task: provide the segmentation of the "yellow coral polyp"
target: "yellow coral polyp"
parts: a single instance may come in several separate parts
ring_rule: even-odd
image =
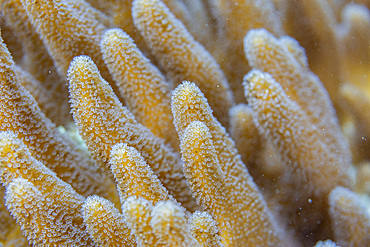
[[[0,182],[0,246],[167,246],[227,247],[236,246],[368,246],[370,232],[369,199],[370,192],[369,115],[370,13],[368,0],[304,0],[300,1],[280,0],[0,0]]]

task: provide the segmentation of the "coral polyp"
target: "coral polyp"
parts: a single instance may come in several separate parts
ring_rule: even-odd
[[[0,0],[0,182],[0,246],[189,246],[216,247],[239,246],[368,246],[370,242],[370,118],[368,111],[370,104],[370,1],[301,0],[48,0]]]

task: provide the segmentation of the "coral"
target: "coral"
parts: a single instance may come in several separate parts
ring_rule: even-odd
[[[39,85],[34,90],[30,90],[21,82],[20,82],[36,99],[40,99],[38,103],[40,107],[48,118],[57,124],[66,124],[70,119],[67,88],[67,81],[57,74],[57,70],[52,59],[44,46],[42,41],[36,30],[32,28],[31,22],[27,15],[26,9],[25,11],[20,0],[3,0],[1,11],[3,17],[6,21],[6,25],[12,29],[15,37],[17,37],[21,44],[20,50],[28,55],[14,60],[20,64],[25,71],[29,72],[28,78],[24,78],[26,76],[22,76],[18,79],[21,81],[23,77],[26,81],[36,81]],[[41,94],[39,98],[34,93]],[[17,74],[22,69],[17,69]],[[36,89],[40,92],[35,92]],[[55,114],[57,112],[60,114]]]
[[[153,205],[149,202],[143,198],[129,197],[122,206],[122,210],[126,221],[131,230],[136,238],[136,243],[140,246],[155,246],[160,245],[158,237],[154,233],[152,226],[150,223],[152,219],[151,213],[153,209]]]
[[[125,101],[125,103],[138,121],[151,130],[153,134],[164,139],[174,147],[178,147],[178,142],[176,136],[175,130],[172,123],[172,117],[170,107],[170,93],[168,89],[168,84],[159,70],[142,54],[128,34],[119,29],[113,29],[107,31],[104,35],[101,44],[101,48],[104,60],[117,85],[120,92]],[[166,132],[161,131],[166,128]],[[147,107],[149,104],[151,107]]]
[[[224,163],[220,163],[217,157],[210,133],[205,124],[200,122],[194,121],[185,130],[181,140],[181,149],[183,158],[185,162],[184,167],[184,173],[188,180],[190,188],[196,196],[197,202],[201,205],[204,210],[208,211],[218,224],[224,245],[229,246],[233,246],[242,242],[248,245],[261,246],[280,246],[282,241],[278,237],[276,226],[272,223],[273,219],[270,218],[265,205],[261,199],[255,186],[248,176],[248,174],[243,174],[242,178],[237,177],[238,172],[242,173],[244,171],[234,171]],[[229,169],[228,173],[225,172],[225,168]],[[247,182],[242,184],[241,180]],[[249,225],[244,223],[249,221]]]
[[[103,196],[114,196],[109,198],[114,199],[115,190],[112,183],[107,176],[99,174],[95,165],[84,150],[66,136],[60,133],[56,126],[45,116],[34,99],[18,82],[18,77],[15,72],[14,63],[12,58],[4,43],[0,43],[0,76],[1,80],[0,119],[0,131],[11,131],[28,146],[29,150],[36,159],[43,162],[52,170],[65,181],[71,184],[83,195],[88,195],[93,192]],[[99,177],[100,182],[92,182]]]
[[[2,184],[7,187],[5,198],[7,208],[20,226],[23,233],[31,244],[42,244],[46,245],[51,244],[75,244],[79,243],[87,246],[92,244],[92,241],[87,233],[80,210],[84,197],[79,194],[67,183],[61,180],[56,174],[46,167],[40,162],[33,158],[27,147],[10,132],[2,132],[0,137],[1,141],[0,144],[1,162],[0,171]]]
[[[186,246],[193,247],[198,245],[190,232],[184,210],[179,206],[169,201],[164,201],[156,204],[153,208],[151,214],[152,218],[150,223],[153,229],[154,234],[158,237],[158,241],[166,246]]]
[[[331,240],[325,240],[327,241],[322,241],[316,242],[318,243],[314,246],[317,247],[337,247],[338,245],[332,241]]]
[[[40,36],[44,44],[52,58],[60,75],[65,77],[70,62],[75,55],[86,54],[91,56],[98,61],[100,65],[104,65],[99,46],[99,42],[106,27],[101,20],[98,15],[94,14],[95,10],[88,5],[85,1],[52,1],[48,0],[42,1],[27,0],[21,1],[29,19],[36,31]]]
[[[370,232],[369,221],[370,186],[369,123],[370,88],[369,63],[370,12],[368,0],[300,0],[52,0],[0,0],[0,182],[0,246],[215,246],[368,246]]]
[[[155,136],[145,127],[136,121],[134,117],[127,108],[123,106],[107,82],[101,76],[97,67],[89,57],[85,56],[77,56],[71,63],[68,74],[72,113],[80,135],[87,145],[93,157],[102,168],[109,168],[109,158],[114,145],[120,143],[126,143],[132,147],[136,148],[146,160],[156,174],[175,197],[185,204],[190,208],[193,206],[191,195],[187,187],[182,170],[182,166],[178,156],[170,147],[165,145],[164,140]],[[110,128],[104,128],[108,124]]]
[[[268,73],[283,87],[285,92],[291,100],[295,101],[305,113],[312,123],[322,130],[322,138],[331,149],[331,152],[336,152],[340,156],[345,165],[350,163],[350,155],[339,126],[329,97],[319,78],[312,73],[308,68],[304,52],[301,52],[298,44],[292,39],[288,37],[283,37],[278,40],[265,30],[251,30],[245,37],[244,42],[245,52],[249,62],[252,67]],[[306,104],[309,100],[310,104]]]
[[[127,146],[127,144],[116,144],[113,148],[111,154],[111,158],[109,162],[117,183],[117,189],[120,191],[121,201],[123,201],[130,196],[135,196],[143,198],[153,203],[154,204],[161,201],[170,200],[168,199],[174,200],[151,169],[146,163],[144,159],[135,148]]]
[[[219,63],[226,74],[237,103],[245,102],[242,86],[242,77],[248,72],[250,68],[247,60],[243,54],[243,38],[249,30],[257,28],[265,28],[276,35],[281,35],[284,33],[279,16],[275,11],[272,0],[215,0],[209,1],[210,9],[212,16],[215,20],[216,31],[216,35],[215,39],[220,39],[221,41],[217,43],[217,47],[213,53]]]
[[[97,245],[102,246],[135,246],[136,242],[134,238],[131,234],[131,230],[127,227],[126,221],[122,214],[121,215],[119,211],[110,201],[105,199],[98,196],[89,196],[85,201],[83,206],[82,206],[84,222],[87,228],[88,233]]]
[[[295,207],[291,209],[291,215],[298,210],[302,211],[296,219],[293,216],[289,217],[295,220],[291,224],[299,225],[301,221],[311,221],[316,222],[325,219],[320,215],[326,212],[318,209],[328,204],[326,199],[331,190],[337,186],[350,186],[350,181],[348,173],[349,164],[346,156],[337,155],[331,151],[330,145],[334,145],[333,141],[327,143],[326,138],[321,136],[327,134],[321,132],[322,128],[316,126],[310,119],[303,109],[294,101],[294,97],[290,97],[285,92],[280,84],[276,82],[272,76],[268,74],[254,69],[246,75],[244,84],[248,103],[250,104],[254,112],[254,119],[259,130],[272,144],[277,151],[282,155],[282,159],[284,163],[289,164],[286,168],[286,173],[291,173],[290,177],[294,177],[291,192],[281,196],[283,200],[292,200],[296,202]],[[285,186],[286,191],[290,190],[288,185],[281,184],[280,186]],[[287,213],[290,211],[287,207],[282,213]],[[294,191],[300,191],[300,194],[295,194]],[[290,199],[283,199],[285,196]],[[297,190],[298,186],[302,189]],[[301,191],[305,191],[302,195]]]
[[[219,231],[217,225],[217,224],[209,214],[205,212],[201,212],[198,211],[194,212],[190,220],[189,221],[190,229],[194,237],[198,242],[200,246],[204,247],[208,246],[213,247],[224,247],[224,246],[221,242],[221,238],[219,235]]]
[[[369,208],[367,204],[360,196],[346,188],[341,187],[337,187],[329,194],[330,211],[330,215],[333,222],[334,234],[336,241],[343,246],[366,246],[370,241],[370,237],[368,233],[370,232],[370,221]]]
[[[206,51],[202,45],[195,41],[185,27],[169,10],[161,1],[153,0],[148,1],[144,0],[142,1],[134,1],[133,6],[133,18],[136,25],[147,43],[152,49],[152,51],[173,82],[175,86],[184,80],[196,81],[201,90],[205,92],[206,96],[215,112],[216,117],[225,125],[227,125],[227,112],[233,103],[233,99],[226,78],[219,66],[211,55]],[[183,61],[191,61],[189,64]]]
[[[229,131],[231,136],[234,141],[240,155],[244,163],[247,165],[254,162],[258,157],[263,145],[263,141],[262,141],[257,128],[253,121],[253,111],[248,105],[244,104],[239,104],[231,108],[229,112],[230,123],[230,127]]]

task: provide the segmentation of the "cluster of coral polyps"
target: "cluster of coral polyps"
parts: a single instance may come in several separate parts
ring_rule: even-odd
[[[7,0],[0,0],[1,11],[0,66],[0,181],[0,246],[263,246],[370,246],[370,144],[370,0],[326,0]]]

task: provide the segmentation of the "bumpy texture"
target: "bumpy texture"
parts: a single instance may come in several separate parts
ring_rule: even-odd
[[[32,96],[18,83],[18,79],[14,69],[14,63],[11,56],[4,43],[0,43],[0,67],[1,89],[0,93],[1,97],[0,102],[0,131],[11,131],[26,144],[33,156],[37,159],[43,162],[52,170],[65,181],[69,183],[78,191],[84,195],[89,195],[98,192],[98,194],[113,200],[115,196],[114,185],[104,174],[100,175],[97,168],[82,149],[60,132],[56,127],[44,114],[40,109]]]
[[[256,186],[241,160],[231,139],[220,124],[212,115],[211,110],[204,96],[194,83],[185,82],[173,92],[172,106],[176,128],[180,136],[182,157],[184,161],[184,171],[192,190],[197,196],[198,203],[214,217],[218,221],[225,244],[233,246],[240,242],[244,242],[252,244],[279,245],[280,241],[277,233],[272,231],[274,223]],[[241,232],[248,232],[248,234],[237,234]],[[248,225],[243,222],[254,222]],[[204,124],[196,121],[203,120]],[[230,221],[235,223],[229,226]]]
[[[90,58],[86,56],[79,56],[74,59],[71,64],[68,75],[70,84],[69,87],[71,98],[71,103],[72,113],[78,129],[94,159],[104,168],[109,168],[109,158],[113,145],[120,143],[126,143],[130,146],[136,148],[146,160],[155,173],[172,194],[176,198],[190,208],[195,207],[188,189],[182,172],[181,162],[177,154],[168,146],[166,146],[163,140],[155,136],[146,128],[135,120],[134,116],[122,104],[115,95],[112,89],[109,85],[101,76],[96,66]],[[110,127],[107,129],[104,127],[107,123]]]
[[[139,122],[151,130],[154,135],[163,138],[175,148],[178,147],[178,143],[172,121],[172,117],[170,107],[170,93],[168,89],[168,84],[161,73],[145,56],[137,47],[130,36],[119,29],[111,29],[105,33],[101,43],[101,48],[104,60],[117,85],[120,92],[128,108]],[[165,133],[162,129],[166,129]]]
[[[227,125],[227,110],[233,103],[233,99],[225,76],[212,56],[197,42],[193,38],[188,32],[181,22],[177,19],[161,1],[156,1],[138,0],[133,2],[133,15],[135,23],[145,40],[152,48],[154,53],[161,64],[164,67],[176,86],[184,80],[190,80],[196,82],[199,87],[204,91],[209,101],[212,108],[216,110],[216,115],[220,122]]]
[[[366,246],[369,241],[370,149],[369,113],[370,97],[370,0],[364,0],[91,0],[0,0],[0,150],[0,246],[18,247],[55,245],[62,246],[292,246]]]
[[[127,246],[136,246],[136,242],[134,238],[131,234],[131,230],[127,226],[124,216],[119,212],[111,202],[103,198],[96,196],[91,196],[86,199],[82,208],[83,216],[85,225],[90,236],[94,241],[94,242],[100,246],[116,246],[116,247],[124,245]]]

